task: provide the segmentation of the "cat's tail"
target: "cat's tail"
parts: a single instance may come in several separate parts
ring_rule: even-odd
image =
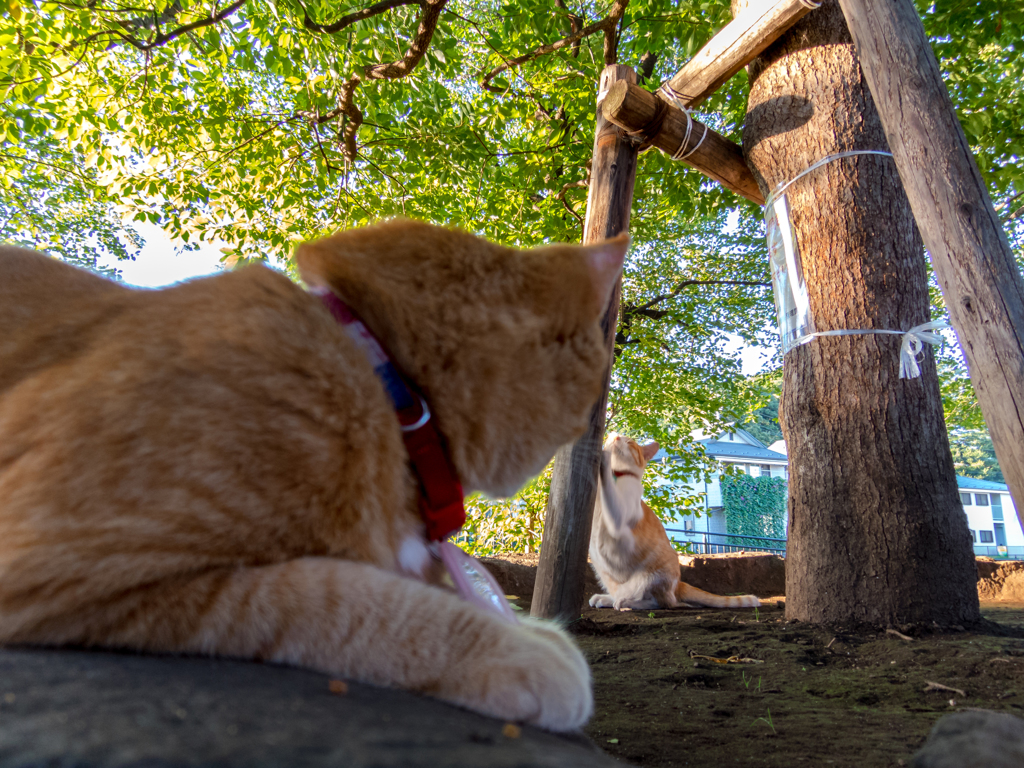
[[[719,596],[694,587],[680,580],[676,585],[674,592],[677,601],[713,608],[754,608],[760,606],[760,601],[755,595],[729,596]]]

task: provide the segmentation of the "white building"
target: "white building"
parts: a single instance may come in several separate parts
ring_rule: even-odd
[[[1008,486],[1004,484],[964,477],[957,475],[960,496],[974,544],[975,555],[1024,559],[1024,536]]]
[[[957,482],[968,528],[971,532],[975,555],[1024,559],[1024,534],[1013,501],[1005,484],[959,476]],[[788,461],[785,443],[781,440],[767,447],[743,429],[734,429],[715,436],[697,440],[704,445],[707,455],[716,459],[723,465],[733,465],[735,469],[755,477],[768,476],[788,479]],[[690,542],[694,551],[702,553],[732,551],[743,548],[743,541],[727,536],[725,516],[722,509],[720,474],[716,471],[708,482],[696,481],[689,483],[691,491],[704,494],[704,510],[699,518],[691,515],[665,527],[673,540]],[[667,455],[660,451],[658,458]]]
[[[695,552],[713,553],[743,549],[743,539],[728,537],[721,493],[720,474],[716,470],[708,481],[694,481],[688,484],[692,492],[704,495],[704,509],[699,516],[689,515],[665,527],[671,539],[689,543]],[[757,477],[766,476],[788,479],[788,460],[786,455],[770,448],[742,429],[735,428],[716,435],[698,438],[708,456],[718,460],[720,465],[731,465],[735,470]],[[655,459],[666,457],[664,452],[659,452]],[[779,542],[780,552],[784,547],[784,542]]]

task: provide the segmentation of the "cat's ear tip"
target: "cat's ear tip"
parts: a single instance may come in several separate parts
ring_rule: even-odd
[[[326,283],[321,268],[320,249],[316,242],[307,241],[299,244],[293,252],[293,259],[298,270],[300,276],[305,283],[313,287],[323,287]]]

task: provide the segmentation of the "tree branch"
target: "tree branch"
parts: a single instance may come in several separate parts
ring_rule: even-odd
[[[430,45],[440,15],[448,0],[424,0],[421,4],[422,14],[420,18],[416,35],[402,59],[387,64],[383,63],[364,67],[364,75],[370,79],[398,79],[410,74],[422,59]]]
[[[683,289],[695,285],[729,285],[770,287],[772,283],[756,281],[708,280],[685,280],[676,285],[670,292],[656,296],[644,304],[639,306],[624,304],[623,314],[628,310],[635,314],[640,314],[657,319],[664,316],[666,312],[654,311],[650,314],[646,312],[659,303],[679,295]]]
[[[248,0],[238,0],[221,11],[211,16],[179,27],[168,33],[159,32],[150,41],[143,41],[126,34],[113,32],[119,37],[140,51],[148,51],[166,44],[181,36],[202,28],[216,24],[222,21],[233,14],[245,4]]]
[[[361,10],[350,13],[329,24],[320,25],[312,20],[304,7],[304,27],[309,30],[320,33],[334,34],[360,21],[367,19],[398,7],[410,5],[420,5],[420,0],[384,0]]]
[[[614,43],[617,25],[624,13],[629,0],[614,0],[608,15],[603,19],[579,30],[579,31],[553,43],[541,46],[530,52],[506,61],[486,74],[480,82],[482,88],[495,94],[503,94],[505,90],[491,85],[490,81],[499,74],[517,68],[523,64],[540,57],[577,43],[584,38],[599,32],[605,33],[605,65],[615,63]],[[609,34],[614,44],[609,48]],[[608,60],[611,55],[612,61]]]

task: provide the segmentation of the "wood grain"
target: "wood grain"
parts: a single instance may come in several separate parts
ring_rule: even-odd
[[[839,0],[860,56],[865,78],[875,102],[903,184],[935,270],[956,332],[965,353],[974,388],[1020,519],[1024,525],[1024,283],[955,113],[921,23],[911,0]]]
[[[771,0],[750,5],[717,33],[663,87],[671,87],[684,106],[692,107],[701,103],[729,79],[747,65],[813,8],[803,0]],[[659,90],[658,98],[670,99]]]
[[[681,110],[672,107],[665,116],[658,131],[651,139],[651,145],[671,155],[687,155],[681,161],[739,195],[762,206],[765,200],[744,159],[741,147],[695,119],[687,137],[687,118]],[[661,108],[657,96],[634,84],[624,81],[619,81],[609,88],[601,106],[602,115],[608,121],[636,135],[637,143],[647,138],[643,129],[652,124]]]
[[[615,286],[603,323],[608,349],[608,373],[603,393],[592,409],[588,431],[573,444],[561,448],[556,455],[547,508],[537,576],[531,606],[531,615],[568,621],[578,618],[584,601],[585,577],[592,519],[597,491],[597,476],[604,431],[614,336],[617,325],[621,279]],[[584,244],[601,241],[628,230],[638,155],[637,144],[613,124],[606,121],[598,112],[592,169],[583,239]],[[607,90],[614,82],[636,82],[636,74],[631,68],[612,64],[602,72],[600,90]]]

